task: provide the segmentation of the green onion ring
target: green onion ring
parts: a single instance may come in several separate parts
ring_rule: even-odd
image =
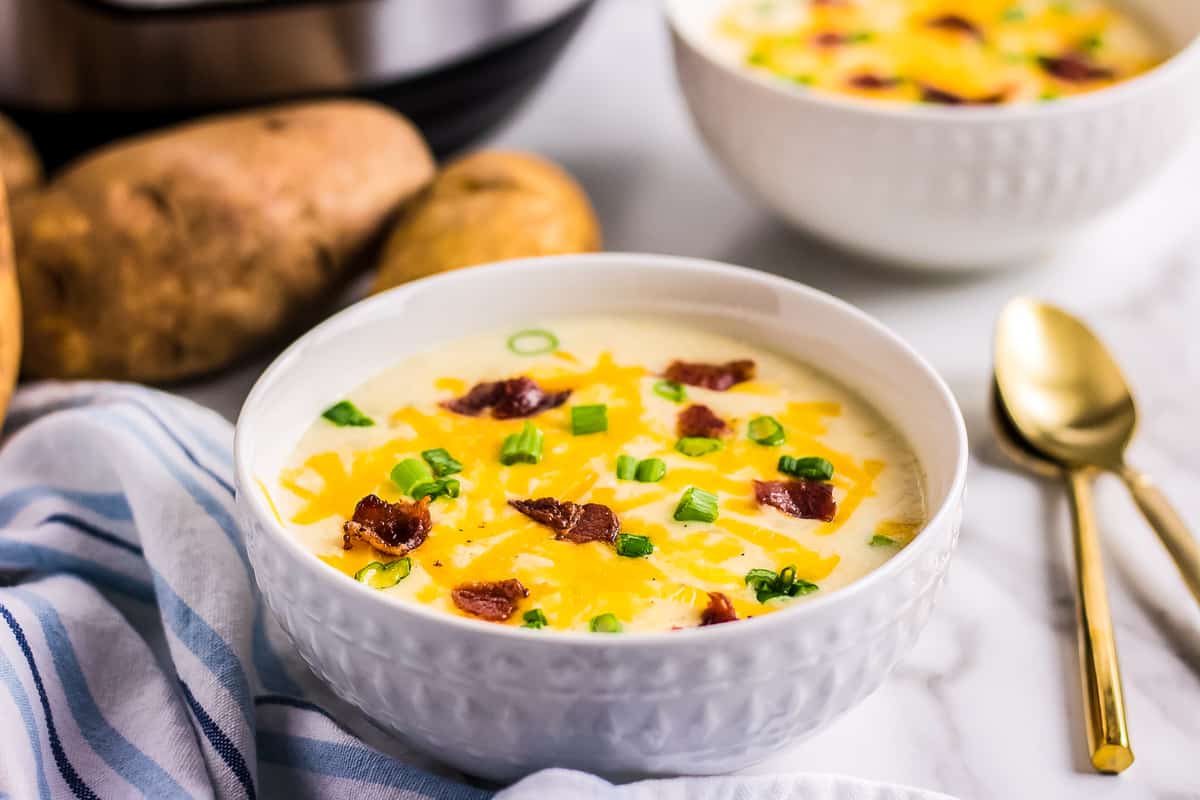
[[[522,356],[535,356],[553,352],[559,347],[559,340],[554,334],[547,330],[541,329],[527,329],[515,333],[508,338],[507,346],[511,353]],[[521,345],[524,339],[525,344]]]

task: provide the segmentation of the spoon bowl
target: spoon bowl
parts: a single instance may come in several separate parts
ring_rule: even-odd
[[[996,384],[1016,430],[1035,448],[1056,461],[1076,465],[1090,465],[1118,471],[1123,465],[1125,450],[1133,436],[1137,422],[1136,405],[1125,378],[1102,342],[1081,322],[1061,309],[1025,297],[1011,301],[1002,312],[997,328],[995,351]]]
[[[995,439],[1001,451],[1016,465],[1043,478],[1056,478],[1062,476],[1062,467],[1050,460],[1034,449],[1023,439],[1004,406],[997,384],[993,382],[989,413],[989,419]]]

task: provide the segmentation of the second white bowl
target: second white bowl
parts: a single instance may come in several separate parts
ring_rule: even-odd
[[[754,73],[716,53],[706,37],[725,0],[666,0],[679,83],[703,140],[736,180],[774,211],[798,227],[841,246],[881,259],[923,269],[954,270],[1002,265],[1036,255],[1135,192],[1169,163],[1189,138],[1200,112],[1200,4],[1189,0],[1130,0],[1127,5],[1163,33],[1176,55],[1144,76],[1092,94],[1036,105],[960,108],[870,102],[815,92]]]

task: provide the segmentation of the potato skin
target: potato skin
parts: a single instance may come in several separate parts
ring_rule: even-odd
[[[433,177],[434,163],[425,142],[407,120],[383,106],[358,101],[326,101],[215,117],[117,143],[86,157],[58,176],[45,190],[24,195],[14,207],[16,253],[25,319],[24,373],[39,377],[131,379],[148,382],[174,381],[212,371],[253,350],[320,306],[401,203],[419,191]]]
[[[12,251],[8,208],[4,186],[0,182],[0,423],[2,423],[15,384],[21,352],[21,313],[14,261]]]
[[[0,180],[7,188],[9,198],[41,184],[43,172],[40,159],[24,133],[7,118],[0,114]]]
[[[483,151],[466,155],[447,165],[420,199],[405,210],[386,242],[373,290],[377,292],[414,279],[449,270],[510,258],[593,251],[601,247],[600,229],[587,196],[569,174],[550,162],[529,154],[501,151]]]

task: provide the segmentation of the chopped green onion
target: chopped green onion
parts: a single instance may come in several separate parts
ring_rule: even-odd
[[[660,481],[666,474],[667,469],[665,464],[661,459],[655,458],[651,458],[640,461],[636,470],[635,479],[640,482],[646,482],[651,483]]]
[[[507,339],[507,348],[516,355],[527,356],[541,355],[553,352],[559,345],[559,341],[553,333],[543,329],[530,329],[517,332]]]
[[[391,479],[400,489],[402,493],[407,494],[416,486],[433,480],[433,475],[428,466],[421,460],[414,458],[406,458],[395,465],[390,474]]]
[[[1103,38],[1097,34],[1091,34],[1084,37],[1081,43],[1081,47],[1085,50],[1093,52],[1100,49],[1103,45]]]
[[[783,427],[773,416],[759,416],[750,420],[748,427],[748,438],[761,445],[768,446],[776,446],[781,444],[787,439]]]
[[[887,547],[894,546],[898,543],[894,539],[880,534],[874,534],[869,541],[869,545],[872,547]]]
[[[809,594],[818,590],[818,585],[796,577],[796,569],[794,565],[785,566],[777,575],[774,571],[767,569],[754,569],[749,571],[745,577],[745,584],[755,590],[758,601],[764,603],[771,599],[778,597],[792,597]]]
[[[621,480],[635,480],[646,483],[659,482],[666,474],[666,465],[661,459],[655,458],[639,460],[632,456],[622,454],[617,458],[617,477]]]
[[[664,379],[656,382],[653,387],[653,391],[659,396],[674,403],[682,403],[687,397],[687,393],[685,387],[679,382]]]
[[[690,457],[699,457],[723,449],[723,444],[720,439],[707,437],[683,437],[676,442],[675,449],[679,452]]]
[[[418,500],[427,496],[433,499],[445,493],[445,488],[442,481],[438,480],[423,481],[413,485],[410,490],[413,499]]]
[[[435,476],[440,478],[463,471],[463,465],[455,459],[443,447],[422,451],[421,456],[431,468]]]
[[[689,487],[683,494],[674,512],[673,518],[677,521],[696,521],[710,523],[714,522],[718,517],[717,496],[697,487]]]
[[[766,54],[760,51],[756,51],[749,54],[746,59],[748,64],[755,66],[762,66],[768,64],[768,58]]]
[[[616,468],[616,475],[619,480],[635,480],[638,463],[638,458],[629,455],[623,454],[618,456]]]
[[[408,556],[386,563],[375,561],[370,562],[355,573],[355,579],[375,589],[385,589],[396,585],[411,573],[411,560]]]
[[[654,546],[649,537],[639,535],[619,533],[616,540],[616,551],[619,556],[638,558],[650,555],[654,550]]]
[[[435,478],[429,467],[422,461],[415,458],[407,458],[395,465],[390,474],[392,481],[406,494],[417,500],[427,496],[433,499],[443,496],[458,497],[460,492],[460,482],[455,479]]]
[[[799,74],[791,76],[790,81],[799,85],[810,86],[816,83],[816,79],[814,75],[805,73],[806,74]]]
[[[1003,11],[1001,17],[1003,21],[1012,22],[1021,21],[1026,18],[1025,12],[1022,8],[1014,6]]]
[[[874,40],[875,34],[869,31],[860,31],[850,34],[846,39],[847,43],[855,44]]]
[[[413,486],[408,492],[415,501],[427,496],[433,499],[443,496],[454,498],[458,497],[460,493],[460,482],[455,479],[450,478],[446,479],[435,479],[431,481],[422,481]]]
[[[524,623],[521,627],[535,629],[545,628],[548,624],[548,620],[541,608],[535,608],[525,612],[522,616]]]
[[[527,421],[520,432],[508,436],[503,442],[500,455],[501,464],[510,465],[520,463],[535,464],[540,462],[542,455],[544,434],[531,423]]]
[[[833,463],[822,457],[809,457],[797,458],[789,456],[781,456],[777,465],[779,471],[791,476],[805,479],[829,481],[834,473]]]
[[[354,404],[347,400],[343,400],[328,408],[322,413],[322,417],[340,427],[368,427],[374,425],[374,421],[358,409]]]
[[[592,632],[603,633],[619,633],[623,631],[623,626],[619,619],[612,613],[606,613],[594,617],[590,622],[589,627]]]
[[[1061,95],[1057,92],[1050,90],[1048,90],[1041,93],[1038,99],[1043,102],[1051,102],[1060,99]]]
[[[585,435],[607,431],[608,427],[607,416],[607,406],[602,404],[575,406],[571,408],[571,424],[573,436]]]
[[[773,584],[778,578],[777,574],[772,570],[757,568],[749,571],[745,577],[745,584],[757,589],[760,585]]]

